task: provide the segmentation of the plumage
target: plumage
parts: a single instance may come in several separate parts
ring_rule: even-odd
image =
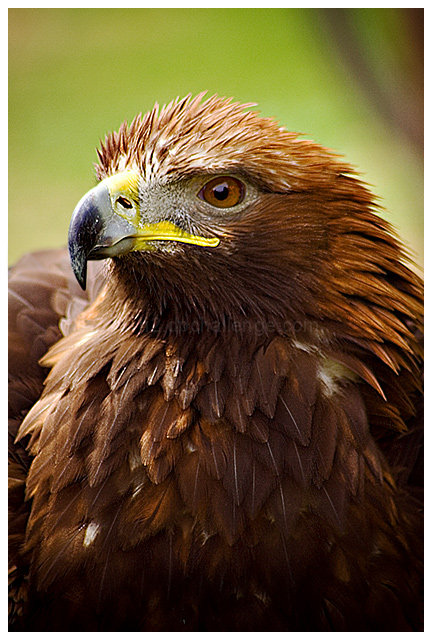
[[[348,164],[315,143],[304,140],[240,104],[216,96],[206,99],[188,96],[124,124],[102,142],[95,171],[99,182],[76,206],[69,231],[69,251],[52,251],[25,256],[10,273],[10,629],[20,631],[405,631],[422,629],[422,378],[422,280],[408,267],[404,250],[388,223],[380,218],[373,197]]]

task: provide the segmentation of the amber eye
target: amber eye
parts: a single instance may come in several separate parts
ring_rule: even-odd
[[[240,203],[244,199],[245,188],[244,184],[239,180],[235,178],[227,176],[215,178],[206,183],[197,196],[214,206],[221,208],[227,208],[232,207]]]
[[[123,207],[128,209],[132,208],[133,205],[132,204],[128,199],[122,196],[121,196],[117,198],[116,202],[119,204]]]

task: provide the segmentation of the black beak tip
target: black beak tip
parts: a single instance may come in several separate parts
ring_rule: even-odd
[[[71,266],[74,274],[82,290],[86,290],[87,268],[87,259],[85,253],[81,248],[77,247],[76,243],[69,242],[69,251]]]
[[[74,270],[75,276],[82,290],[85,291],[86,289],[87,268],[87,267],[86,263],[84,267],[79,274],[76,270],[75,272]]]

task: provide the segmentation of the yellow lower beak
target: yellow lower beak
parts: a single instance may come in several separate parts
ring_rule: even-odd
[[[181,229],[171,222],[167,221],[160,222],[146,225],[135,234],[134,239],[133,250],[145,250],[150,248],[149,243],[153,241],[173,241],[196,245],[204,247],[216,247],[221,241],[217,238],[207,238],[190,234]]]

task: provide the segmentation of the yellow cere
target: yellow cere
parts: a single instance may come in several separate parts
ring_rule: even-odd
[[[104,179],[103,182],[108,188],[111,195],[123,195],[131,197],[136,201],[138,197],[138,190],[140,175],[138,171],[134,170],[127,170]]]
[[[138,200],[140,173],[135,170],[128,170],[116,174],[105,179],[101,183],[105,184],[109,192],[113,207],[116,211],[116,213],[129,222],[138,225],[139,221],[139,213]],[[119,197],[127,198],[133,205],[127,215],[117,208],[115,204]]]

